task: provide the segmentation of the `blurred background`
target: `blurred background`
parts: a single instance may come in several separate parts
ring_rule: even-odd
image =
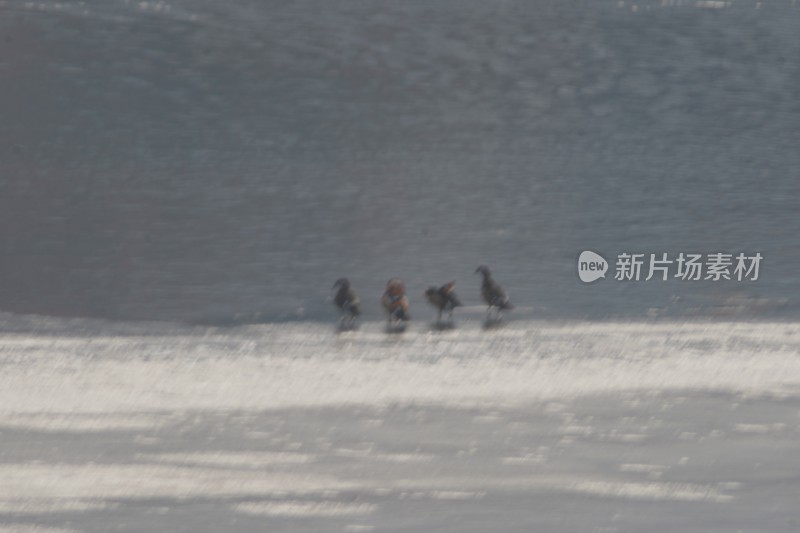
[[[404,277],[413,303],[421,306],[423,288],[455,279],[464,303],[479,304],[478,264],[488,264],[516,302],[539,318],[740,317],[796,317],[798,308],[800,123],[800,10],[793,1],[759,2],[498,1],[444,0],[429,2],[200,0],[4,2],[0,8],[0,309],[11,312],[127,319],[208,321],[326,319],[334,314],[328,299],[333,280],[347,275],[361,294],[367,316],[379,317],[379,296],[388,277]],[[576,275],[576,257],[587,248],[612,261],[618,253],[761,253],[764,257],[757,282],[601,281],[585,286]]]

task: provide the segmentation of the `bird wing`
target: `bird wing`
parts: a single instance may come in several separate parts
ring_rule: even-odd
[[[463,306],[463,305],[455,293],[451,291],[448,295],[447,301],[449,306],[452,307],[459,307]]]
[[[453,292],[455,285],[455,281],[450,282],[443,285],[439,288],[439,292],[444,295],[447,295]]]
[[[438,308],[442,308],[444,304],[444,300],[441,294],[437,291],[433,291],[431,292],[426,292],[425,294],[426,298],[431,305]]]
[[[489,280],[488,283],[484,284],[482,292],[484,299],[490,306],[503,307],[509,303],[509,299],[504,289],[498,284],[492,280]]]

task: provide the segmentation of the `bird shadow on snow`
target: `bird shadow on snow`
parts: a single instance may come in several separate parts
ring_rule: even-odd
[[[482,322],[482,329],[487,330],[492,330],[504,328],[506,324],[502,319],[494,318],[488,318]]]
[[[359,329],[359,324],[354,322],[341,322],[336,324],[335,329],[335,333],[343,333],[348,332],[355,331]]]
[[[394,335],[395,334],[400,334],[404,333],[407,329],[407,324],[403,322],[398,323],[388,323],[385,328],[385,333]]]
[[[429,331],[439,332],[444,331],[450,331],[456,329],[456,326],[454,322],[433,322],[429,324]]]

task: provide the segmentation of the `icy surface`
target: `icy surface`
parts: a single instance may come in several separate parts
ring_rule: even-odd
[[[32,318],[22,324],[6,316],[9,332],[0,336],[0,526],[12,531],[107,531],[111,523],[117,531],[444,531],[796,531],[799,517],[796,505],[800,418],[800,328],[794,323],[611,323],[514,321],[485,331],[480,321],[462,320],[454,330],[438,331],[417,322],[403,334],[386,334],[381,323],[364,323],[359,330],[338,334],[332,325],[311,323],[215,328],[80,321],[68,323]]]
[[[557,323],[517,321],[486,331],[479,321],[465,321],[454,331],[436,331],[426,324],[417,324],[404,334],[386,334],[381,323],[366,323],[357,331],[337,333],[332,325],[308,323],[265,325],[225,329],[176,327],[176,333],[135,335],[135,324],[128,334],[115,336],[5,335],[2,342],[3,372],[0,381],[0,411],[15,415],[19,424],[42,425],[32,414],[42,410],[111,413],[111,418],[78,423],[87,430],[133,427],[146,421],[140,412],[193,409],[268,409],[303,406],[431,401],[447,404],[515,403],[623,390],[702,389],[760,393],[800,385],[800,331],[791,323]],[[130,419],[115,418],[122,410],[140,413]]]

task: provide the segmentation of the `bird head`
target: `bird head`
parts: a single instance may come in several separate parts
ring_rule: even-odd
[[[484,265],[481,265],[476,269],[475,274],[480,273],[486,278],[490,277],[490,271],[488,267]]]
[[[403,281],[398,278],[391,278],[387,283],[386,292],[393,296],[402,296],[405,291],[405,287]]]
[[[339,287],[343,287],[347,288],[351,285],[350,284],[349,280],[346,278],[341,278],[337,280],[336,281],[333,286],[333,290]]]

